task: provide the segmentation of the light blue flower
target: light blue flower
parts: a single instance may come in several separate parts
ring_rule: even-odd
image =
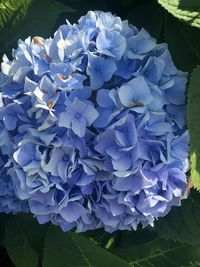
[[[99,89],[104,83],[104,82],[109,81],[112,77],[117,68],[115,62],[111,59],[107,58],[109,59],[102,58],[104,57],[97,56],[91,53],[89,53],[88,56],[88,61],[87,74],[89,75],[90,79],[90,85],[93,90]]]
[[[173,84],[170,88],[166,89],[166,98],[169,102],[169,103],[177,105],[184,105],[185,103],[185,91],[182,89],[185,88],[187,81],[187,77],[186,73],[180,72],[179,71],[178,75],[174,76],[173,79],[174,83]]]
[[[165,143],[161,141],[157,140],[153,140],[149,138],[150,139],[140,139],[139,142],[139,147],[140,155],[141,159],[151,162],[154,166],[160,163],[167,163],[167,151]]]
[[[117,61],[117,69],[115,73],[115,75],[119,76],[125,79],[127,79],[131,78],[131,76],[139,70],[140,66],[140,64],[138,60],[136,59],[137,60],[126,59],[122,58],[121,60]]]
[[[148,52],[149,52],[156,47],[156,43],[154,39],[143,29],[141,29],[137,34],[127,39],[127,43],[126,56],[131,59],[143,59]]]
[[[109,122],[116,116],[120,113],[120,105],[117,100],[117,91],[115,90],[102,89],[97,92],[97,96],[96,100],[99,107],[97,107],[97,110],[99,114],[98,118],[94,121],[94,126],[98,128],[102,128],[108,125]]]
[[[144,130],[148,131],[148,135],[151,136],[151,135],[155,136],[159,136],[164,135],[172,131],[170,123],[166,121],[166,114],[163,112],[150,112],[149,115],[148,119],[146,123],[143,128]]]
[[[168,114],[171,120],[177,124],[174,124],[180,128],[178,129],[183,129],[186,124],[186,109],[185,105],[177,105],[169,104],[166,109],[167,109]]]
[[[100,54],[106,55],[112,57],[116,60],[117,60],[121,59],[122,55],[123,55],[126,48],[126,41],[124,37],[118,32],[114,31],[113,32],[108,30],[109,29],[101,30],[97,37],[96,42],[97,49]]]
[[[166,76],[175,75],[177,71],[177,70],[173,62],[170,54],[168,48],[167,44],[163,43],[164,44],[157,44],[157,45],[153,51],[153,55],[158,58],[164,60],[165,64],[165,66],[163,72]]]
[[[165,61],[160,58],[154,57],[150,57],[146,63],[144,67],[141,71],[141,73],[146,79],[155,84],[158,84],[159,80],[160,80],[164,70],[165,66]]]
[[[182,160],[184,161],[186,159],[189,152],[188,141],[189,143],[189,136],[187,131],[185,131],[182,135],[178,137],[173,139],[171,143],[171,156],[178,160]]]
[[[74,130],[72,131],[80,137],[82,137],[85,135],[86,127],[91,126],[92,124],[98,116],[98,113],[92,105],[85,102],[80,101],[78,98],[75,98],[73,102],[67,106],[66,111],[60,114],[58,124],[60,127],[64,127]]]
[[[17,126],[17,122],[19,121],[18,114],[21,115],[23,114],[23,110],[20,105],[19,105],[15,103],[12,103],[6,106],[1,109],[0,110],[0,119],[3,123],[5,127],[8,131],[14,130]]]
[[[132,193],[132,195],[136,195],[140,193],[141,190],[144,190],[153,186],[156,184],[156,179],[152,180],[147,179],[141,172],[142,171],[137,171],[134,173],[126,177],[117,177],[114,179],[113,186],[114,189],[120,191],[129,191],[129,189]]]
[[[111,13],[107,12],[108,13],[102,12],[101,11],[96,22],[96,25],[98,29],[99,27],[101,31],[102,30],[106,29],[110,31],[121,31],[123,27],[122,22],[120,18],[120,17],[113,16]]]
[[[105,156],[106,163],[108,167],[107,167],[109,171],[113,169],[114,170],[124,172],[122,171],[127,171],[130,169],[135,168],[134,165],[137,158],[137,133],[134,121],[134,117],[129,114],[118,121],[99,136],[98,144],[94,148],[101,154]]]
[[[76,28],[71,25],[67,24],[69,25],[63,25],[59,27],[55,34],[49,49],[49,56],[55,60],[55,62],[64,62],[66,58],[71,59],[77,58],[79,54],[83,51],[84,47],[84,45],[81,39],[83,38],[82,33],[77,31]]]
[[[122,85],[118,90],[118,92],[119,98],[123,106],[133,108],[139,111],[144,109],[145,106],[150,103],[153,99],[149,88],[147,84],[142,76],[135,78],[130,81],[126,84]]]
[[[52,150],[50,153],[50,159],[46,165],[44,165],[43,169],[48,172],[52,174],[51,175],[60,177],[64,182],[67,182],[67,179],[70,175],[71,168],[73,171],[74,166],[73,165],[73,161],[75,161],[75,159],[73,155],[73,151],[72,148],[67,148],[64,147],[63,149],[59,148],[52,149]]]
[[[59,95],[58,96],[57,90],[55,86],[47,76],[43,76],[43,77],[40,82],[40,85],[34,89],[33,94],[35,95],[36,99],[34,106],[36,108],[40,108],[49,111],[52,116],[54,116],[53,113],[53,108],[55,104],[58,99]]]
[[[18,179],[18,194],[21,199],[25,199],[38,190],[44,191],[49,191],[50,184],[48,174],[44,169],[45,162],[47,154],[47,150],[41,151],[43,147],[30,142],[23,144],[14,152],[13,157],[16,163],[15,169],[13,170],[15,174],[16,179]],[[23,191],[25,191],[25,198]]]
[[[70,223],[75,222],[83,215],[85,215],[87,214],[87,210],[81,205],[75,202],[68,202],[70,203],[66,206],[68,207],[63,208],[60,213],[63,219],[68,222]]]
[[[1,152],[0,153],[0,172],[1,176],[0,181],[0,212],[8,213],[12,213],[15,214],[19,212],[28,212],[29,210],[28,206],[26,201],[23,201],[19,200],[19,199],[15,193],[15,188],[13,187],[12,178],[9,174],[9,164],[6,164],[7,159],[3,156]]]

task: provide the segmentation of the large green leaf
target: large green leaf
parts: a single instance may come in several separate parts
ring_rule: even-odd
[[[199,142],[200,134],[200,66],[199,66],[194,69],[194,70],[191,75],[190,80],[189,92],[188,97],[188,124],[190,135],[190,144],[191,164],[191,178],[196,189],[200,190],[200,140]]]
[[[21,213],[16,215],[16,219],[21,229],[25,235],[31,247],[39,254],[41,254],[43,250],[44,243],[45,237],[46,236],[49,225],[50,224],[46,224],[40,225],[34,217],[30,214]]]
[[[159,238],[155,238],[154,240],[139,245],[131,246],[124,248],[117,248],[110,251],[121,257],[128,261],[131,266],[136,267],[165,267],[195,266],[199,266],[200,262],[200,246],[196,246],[186,245],[176,242],[170,241],[163,239]]]
[[[200,194],[194,191],[190,193],[189,199],[182,201],[181,207],[174,207],[168,215],[163,218],[158,220],[153,229],[159,234],[159,236],[164,238],[169,239],[183,243],[193,244],[200,244]]]
[[[147,227],[145,228],[138,228],[137,231],[120,231],[120,235],[118,239],[117,245],[115,247],[111,247],[111,251],[114,248],[121,248],[125,249],[130,247],[135,246],[149,242],[159,236],[158,235],[154,230],[153,232],[151,227]]]
[[[8,9],[15,10],[15,8],[11,5],[10,4],[8,0],[3,0],[5,1],[1,1],[0,4],[0,9],[5,9],[3,10]]]
[[[191,71],[199,62],[200,64],[200,29],[194,28],[186,24],[181,23],[180,21],[169,14],[166,14],[165,19],[165,30],[164,32],[165,40],[169,47],[171,54],[176,66],[180,69],[186,71]]]
[[[117,240],[118,234],[118,232],[116,232],[113,234],[107,232],[103,229],[96,229],[98,230],[88,231],[81,234],[84,237],[92,239],[102,247],[105,248],[109,246],[110,246],[114,245]]]
[[[169,12],[174,16],[182,20],[183,20],[193,26],[200,28],[200,1],[198,0],[158,0],[158,4],[159,3]]]
[[[38,265],[39,260],[39,256],[37,252],[32,248],[26,235],[26,233],[21,225],[21,220],[19,220],[18,216],[13,216],[9,218],[6,220],[5,237],[5,243],[7,251],[8,254],[11,259],[15,265],[17,267],[37,267]],[[33,232],[34,234],[34,228],[33,230],[32,228]]]
[[[81,267],[109,267],[113,266],[118,267],[127,267],[129,266],[127,262],[110,253],[102,248],[96,245],[95,242],[80,235],[75,233],[63,233],[58,227],[50,226],[48,234],[46,240],[44,251],[43,260],[43,267]]]

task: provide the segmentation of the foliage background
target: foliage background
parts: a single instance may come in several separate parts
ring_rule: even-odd
[[[29,36],[40,36],[47,37],[53,34],[57,27],[65,22],[66,17],[72,23],[77,21],[80,16],[85,14],[89,10],[97,10],[110,11],[131,22],[139,28],[143,27],[160,42],[168,43],[170,52],[177,67],[189,73],[187,105],[188,105],[188,125],[190,132],[190,145],[191,171],[188,175],[192,181],[194,188],[190,193],[188,199],[183,201],[181,207],[173,209],[168,216],[157,221],[154,228],[140,229],[136,232],[118,231],[111,235],[101,230],[94,231],[82,234],[71,233],[64,233],[57,227],[49,224],[39,225],[34,218],[27,214],[11,215],[0,214],[0,266],[5,267],[11,266],[20,267],[108,267],[112,266],[119,267],[159,267],[200,266],[200,193],[200,144],[200,65],[200,28],[200,0],[87,0],[0,0],[0,57],[5,53],[9,56],[16,45],[19,38],[24,39]]]

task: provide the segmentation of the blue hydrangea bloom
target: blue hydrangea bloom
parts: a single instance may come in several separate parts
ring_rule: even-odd
[[[59,118],[58,125],[58,126],[62,127],[66,127],[67,129],[71,128],[74,133],[80,137],[84,137],[86,128],[87,126],[91,126],[92,124],[98,116],[98,112],[96,110],[91,104],[82,102],[76,97],[72,103],[68,103],[67,107],[65,112],[61,113]]]
[[[172,207],[180,205],[187,183],[189,135],[186,126],[185,90],[187,79],[187,74],[176,69],[174,65],[166,44],[158,44],[144,29],[140,30],[110,13],[98,11],[89,11],[86,15],[80,18],[77,24],[72,25],[68,22],[58,28],[53,38],[29,37],[25,41],[19,40],[17,49],[12,52],[13,59],[9,60],[4,54],[1,65],[0,82],[0,212],[12,213],[23,212],[31,212],[39,223],[53,222],[65,231],[75,228],[79,232],[100,228],[110,232],[117,230],[136,230],[139,224],[145,227],[149,225],[153,226],[155,220],[166,215]]]
[[[124,53],[126,49],[126,40],[120,33],[116,31],[112,31],[104,29],[105,30],[100,31],[96,39],[96,41],[97,51],[101,54],[106,55],[110,57],[112,57],[116,60],[122,59],[121,58]]]
[[[103,82],[109,81],[112,77],[117,68],[115,63],[113,59],[111,58],[106,58],[94,55],[95,54],[88,53],[88,59],[87,74],[89,75],[90,79],[90,85],[93,90],[98,89],[105,83]]]

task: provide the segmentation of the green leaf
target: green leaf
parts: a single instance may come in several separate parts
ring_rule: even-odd
[[[50,226],[48,234],[46,239],[44,252],[43,259],[43,267],[78,267],[109,267],[113,266],[118,267],[127,267],[129,266],[127,262],[112,254],[102,248],[97,246],[95,242],[80,235],[72,232],[68,233],[62,232],[59,228],[54,226]]]
[[[9,1],[11,0],[0,0],[0,9],[8,9],[15,10],[14,3],[12,2]]]
[[[113,240],[113,237],[114,235],[105,231],[104,229],[95,229],[97,230],[88,231],[81,234],[84,237],[92,239],[102,247],[104,247],[105,248],[109,243],[110,245],[111,240]]]
[[[188,96],[188,124],[190,135],[190,151],[191,159],[190,157],[191,163],[191,179],[193,183],[195,188],[200,191],[200,144],[199,140],[200,134],[200,120],[199,122],[200,114],[200,66],[197,66],[192,73],[190,79],[189,91]]]
[[[5,243],[7,251],[8,254],[11,259],[15,265],[17,267],[37,267],[38,265],[39,259],[39,255],[38,254],[31,246],[24,230],[21,226],[21,222],[18,217],[19,216],[12,216],[6,220],[5,237]]]
[[[154,239],[158,236],[156,232],[152,231],[152,227],[147,227],[143,229],[139,228],[138,227],[137,231],[120,231],[120,236],[116,247],[119,248],[128,248],[130,247],[139,245],[150,241]]]
[[[0,3],[0,9],[8,9],[15,10],[15,8],[14,7],[10,5],[8,1],[4,1],[4,3]]]
[[[140,28],[144,28],[154,37],[158,40],[160,40],[162,27],[164,22],[164,11],[155,1],[151,2],[144,3],[138,6],[131,11],[128,15],[128,20],[136,26]]]
[[[194,266],[198,266],[196,264],[200,263],[200,246],[195,246],[187,245],[159,238],[155,238],[155,239],[149,242],[142,244],[130,247],[122,248],[117,248],[110,251],[123,258],[128,261],[131,266],[136,267],[165,267]]]
[[[16,215],[17,220],[28,241],[32,248],[40,254],[42,253],[44,245],[45,237],[46,236],[49,225],[50,224],[46,224],[40,225],[36,219],[30,214],[21,213]]]
[[[189,198],[187,200],[183,200],[181,207],[174,207],[168,215],[163,218],[158,220],[153,230],[157,232],[159,236],[164,238],[173,240],[174,241],[178,241],[182,243],[193,244],[200,244],[200,194],[193,190],[190,194]]]
[[[193,26],[200,28],[200,1],[198,0],[158,0],[158,3],[162,5],[166,10],[179,19],[183,20]]]
[[[172,16],[168,14],[166,14],[165,19],[165,30],[164,34],[165,36],[165,40],[169,47],[169,49],[176,66],[180,69],[186,71],[191,71],[199,62],[200,64],[200,29],[194,28],[189,26],[189,25],[181,23],[181,22]]]

